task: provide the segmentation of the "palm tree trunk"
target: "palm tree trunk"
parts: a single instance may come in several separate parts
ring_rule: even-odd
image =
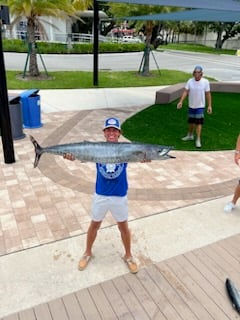
[[[149,76],[150,74],[150,54],[151,48],[150,48],[152,33],[153,29],[153,25],[152,21],[148,21],[146,25],[146,46],[144,50],[143,65],[142,76]]]
[[[142,76],[149,76],[150,72],[150,66],[149,68],[150,62],[150,49],[151,51],[149,44],[147,47],[147,44],[144,50],[143,63]]]
[[[37,48],[35,38],[35,27],[34,18],[28,18],[27,28],[28,36],[29,52],[30,56],[29,63],[29,75],[33,77],[36,77],[40,75],[37,62]]]

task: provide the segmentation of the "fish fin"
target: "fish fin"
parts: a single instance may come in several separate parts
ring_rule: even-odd
[[[40,158],[42,154],[42,149],[40,145],[38,143],[33,136],[30,135],[30,139],[33,144],[35,149],[35,153],[34,168],[36,168],[40,159]]]
[[[232,281],[231,280],[227,278],[225,283],[228,295],[231,301],[233,306],[237,311],[239,314],[240,312],[240,294],[239,292]]]

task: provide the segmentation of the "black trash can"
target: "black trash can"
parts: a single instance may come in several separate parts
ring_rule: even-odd
[[[41,118],[40,97],[38,94],[39,90],[37,89],[31,89],[23,92],[20,96],[20,100],[22,108],[23,122],[24,129],[25,128],[37,128],[42,127]]]
[[[25,135],[23,132],[23,125],[22,114],[22,110],[20,102],[20,96],[10,96],[8,97],[9,105],[10,120],[11,126],[12,136],[14,140],[16,140],[21,139],[25,137]]]

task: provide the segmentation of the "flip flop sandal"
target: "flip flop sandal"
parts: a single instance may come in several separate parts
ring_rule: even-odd
[[[133,259],[132,257],[127,259],[125,258],[123,258],[124,261],[127,265],[130,272],[134,274],[138,272],[138,268],[137,264]]]
[[[78,269],[81,271],[85,269],[87,266],[89,262],[92,257],[93,256],[83,255],[80,260],[78,265]]]

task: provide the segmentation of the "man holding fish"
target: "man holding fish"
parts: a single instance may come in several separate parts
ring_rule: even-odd
[[[87,266],[92,256],[92,247],[103,219],[108,211],[111,212],[118,225],[125,250],[125,254],[123,258],[129,268],[130,272],[135,273],[138,271],[138,267],[132,256],[131,249],[131,238],[130,231],[128,227],[128,208],[127,193],[128,189],[127,172],[127,162],[145,162],[153,160],[162,160],[176,158],[168,154],[174,147],[149,144],[125,142],[118,142],[121,132],[120,123],[117,118],[112,117],[105,120],[103,131],[106,142],[91,142],[85,141],[83,142],[41,147],[35,139],[31,135],[30,137],[35,149],[35,155],[34,166],[36,168],[43,153],[48,153],[56,155],[63,155],[64,159],[73,160],[77,159],[84,162],[88,161],[96,163],[97,174],[95,191],[92,208],[92,219],[87,234],[86,249],[79,263],[79,269],[84,270]]]
[[[110,211],[117,223],[121,234],[122,241],[124,246],[125,252],[123,259],[127,265],[131,273],[138,273],[138,264],[134,261],[131,250],[131,236],[128,224],[128,208],[127,193],[128,189],[127,174],[127,163],[109,163],[111,164],[96,163],[97,174],[96,181],[96,188],[93,200],[92,209],[92,219],[87,233],[86,248],[84,253],[79,262],[78,269],[83,271],[87,266],[92,256],[92,247],[97,235],[97,233],[107,212]],[[114,117],[106,119],[103,130],[105,138],[107,142],[117,143],[121,134],[120,123],[117,118]],[[65,153],[64,158],[71,160],[75,159],[74,155],[70,153]]]

